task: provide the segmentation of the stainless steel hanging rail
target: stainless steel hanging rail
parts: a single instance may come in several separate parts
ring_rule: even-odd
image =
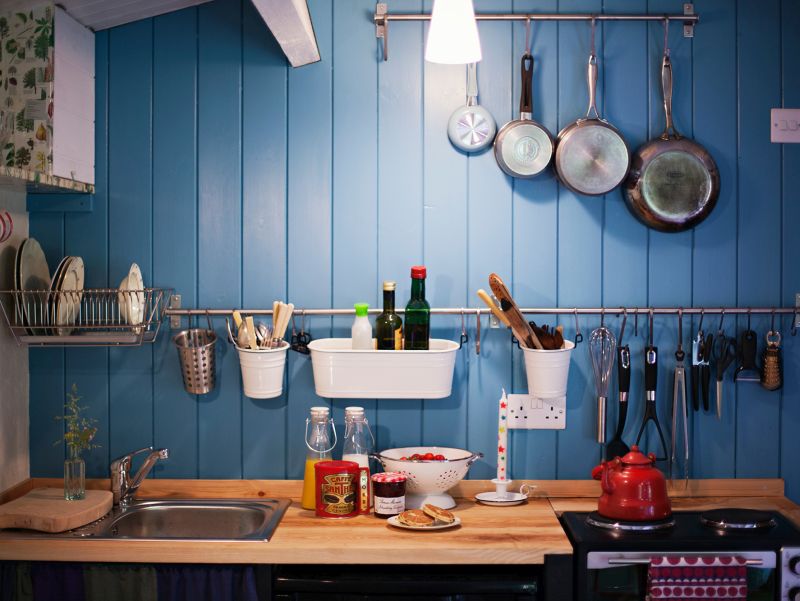
[[[613,21],[679,21],[683,23],[683,35],[687,38],[694,37],[694,27],[700,20],[700,16],[694,13],[694,5],[690,3],[683,3],[684,14],[652,14],[630,13],[611,14],[591,13],[475,13],[476,20],[497,21]],[[388,21],[427,21],[431,19],[431,15],[426,13],[414,14],[388,13],[388,3],[377,3],[373,19],[376,29],[376,38],[383,39],[383,55],[384,61],[388,60]]]

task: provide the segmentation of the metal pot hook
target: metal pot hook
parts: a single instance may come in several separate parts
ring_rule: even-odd
[[[704,318],[705,309],[701,307],[700,312],[700,320],[698,328],[698,334],[702,334],[702,329]]]
[[[651,306],[649,309],[648,317],[649,333],[649,346],[653,347],[653,337],[654,315],[654,310]]]
[[[623,318],[618,339],[617,346],[621,348],[628,315],[628,311],[626,307],[621,307],[623,314]]]
[[[574,310],[575,325],[576,333],[574,339],[574,343],[576,347],[579,343],[583,341],[583,336],[580,330],[579,322],[578,317],[578,311],[577,306]]]
[[[466,328],[465,311],[462,307],[461,312],[461,332],[459,348],[460,350],[463,346],[465,342],[466,344],[469,340]]]
[[[476,309],[476,355],[480,355],[481,333],[481,313],[480,309]]]
[[[725,315],[725,309],[721,307],[721,313],[719,325],[718,330],[718,335],[721,335],[720,336],[724,334],[723,328],[723,324]]]

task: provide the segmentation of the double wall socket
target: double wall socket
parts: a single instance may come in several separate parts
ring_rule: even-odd
[[[507,423],[509,429],[565,429],[566,423],[566,396],[557,398],[543,399],[524,394],[511,394],[507,396],[508,406]]]

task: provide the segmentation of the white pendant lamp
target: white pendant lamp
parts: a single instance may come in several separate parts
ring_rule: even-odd
[[[430,62],[446,64],[467,64],[480,61],[482,57],[479,37],[472,0],[434,0],[431,21],[426,45],[425,60]]]

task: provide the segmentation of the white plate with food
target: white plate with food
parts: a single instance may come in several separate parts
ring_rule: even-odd
[[[460,518],[456,517],[452,523],[435,522],[430,525],[409,525],[399,521],[399,516],[393,516],[388,518],[387,523],[395,527],[403,529],[415,530],[420,531],[440,530],[453,528],[459,526],[461,522]]]

